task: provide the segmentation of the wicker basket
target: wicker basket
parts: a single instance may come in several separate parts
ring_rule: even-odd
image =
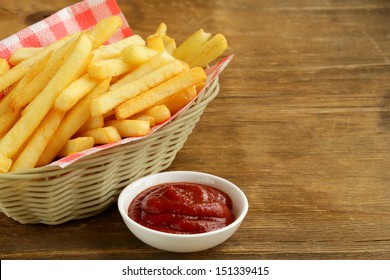
[[[215,79],[206,90],[187,111],[182,112],[178,117],[151,135],[140,140],[98,152],[88,156],[64,168],[49,166],[35,168],[25,172],[0,174],[0,210],[8,216],[21,223],[26,224],[40,223],[54,225],[63,223],[71,220],[89,217],[100,213],[115,202],[121,190],[131,182],[143,176],[161,171],[169,167],[178,152],[183,146],[188,136],[198,121],[208,103],[215,98],[219,91],[218,79]]]

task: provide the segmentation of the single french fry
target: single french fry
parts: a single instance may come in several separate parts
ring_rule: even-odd
[[[104,120],[108,120],[116,118],[115,117],[115,113],[114,109],[112,110],[111,110],[108,112],[102,115],[104,119]]]
[[[162,38],[164,45],[165,50],[170,54],[173,55],[173,54],[177,47],[176,45],[176,41],[172,38],[166,35],[165,34]]]
[[[88,37],[83,34],[81,34],[69,55],[57,72],[40,94],[25,108],[21,118],[16,123],[4,136],[0,142],[0,153],[7,157],[12,158],[19,150],[38,126],[53,105],[59,93],[82,73],[85,69],[90,59],[92,44]]]
[[[163,39],[161,34],[153,34],[147,37],[147,43],[148,47],[157,51],[160,52],[165,50]]]
[[[98,128],[83,132],[83,133],[78,134],[78,137],[93,137],[94,139],[94,143],[97,144],[105,144],[115,142],[121,140],[121,137],[119,133],[115,127],[111,126],[105,126],[107,127]]]
[[[192,87],[187,88],[176,93],[170,97],[161,101],[160,103],[166,105],[172,115],[184,107],[196,97],[197,93],[196,86],[192,86]]]
[[[171,114],[167,106],[165,105],[156,105],[145,110],[140,113],[141,114],[149,115],[153,117],[155,121],[155,124],[159,124],[167,120],[171,117]]]
[[[37,54],[45,48],[41,47],[23,47],[14,51],[11,55],[9,59],[9,61],[12,65],[16,65],[22,61],[33,56]]]
[[[206,33],[203,29],[199,29],[199,30],[192,34],[181,44],[176,48],[173,54],[174,57],[181,60],[186,61],[185,58],[187,57],[198,50],[201,46],[207,42],[211,36],[211,34],[210,33]]]
[[[64,112],[57,110],[53,109],[49,111],[49,112],[34,132],[29,140],[21,152],[13,163],[11,167],[10,171],[24,170],[25,169],[34,168],[42,153],[57,129],[59,125],[65,114]]]
[[[68,140],[65,145],[58,154],[59,157],[65,157],[70,155],[93,147],[94,145],[94,138],[92,137],[76,137],[78,138],[70,139]]]
[[[126,63],[135,67],[136,67],[144,63],[149,59],[158,53],[157,51],[150,48],[144,46],[134,45],[130,45],[123,49],[122,52],[123,59]]]
[[[157,28],[155,34],[166,35],[167,31],[167,25],[163,22],[161,22]]]
[[[110,16],[100,21],[90,30],[88,34],[93,43],[92,49],[96,49],[100,46],[104,44],[109,38],[117,32],[117,31],[122,25],[122,20],[120,16]]]
[[[4,74],[8,71],[9,71],[10,67],[6,59],[0,57],[0,76]]]
[[[55,159],[56,156],[66,143],[80,128],[90,117],[90,108],[91,100],[95,97],[107,91],[109,87],[110,81],[109,79],[102,81],[86,96],[74,106],[71,110],[67,112],[56,132],[49,143],[46,147],[38,162],[37,161],[37,166],[43,166],[48,164]]]
[[[185,60],[192,68],[197,66],[202,67],[206,67],[209,63],[213,61],[224,53],[228,46],[226,38],[221,34],[216,34],[216,35],[204,44],[204,45],[191,55],[185,58]]]
[[[161,46],[161,42],[160,39],[157,39],[157,48],[162,50],[166,50],[171,56],[176,48],[176,44],[175,40],[167,35],[167,27],[165,23],[163,22],[161,22],[157,28],[154,35],[152,35],[157,37],[161,36],[162,44]],[[152,44],[154,43],[156,42],[152,42]]]
[[[6,157],[1,154],[0,155],[0,173],[4,173],[8,172],[12,164],[12,160],[10,158]]]
[[[7,133],[20,117],[20,112],[18,111],[14,111],[11,109],[10,109],[5,112],[1,114],[0,115],[0,138]]]
[[[104,117],[101,115],[97,116],[91,117],[77,130],[78,133],[87,131],[92,129],[99,128],[104,126]]]
[[[175,58],[171,55],[166,52],[162,52],[152,57],[143,64],[138,67],[132,71],[124,77],[115,83],[111,85],[110,90],[113,90],[127,83],[132,82],[148,74],[166,64],[175,60]]]
[[[83,76],[78,79],[74,81],[60,93],[55,102],[54,108],[59,110],[66,111],[72,107],[81,99],[91,91],[95,87],[98,82],[96,79],[91,78],[88,74],[84,74]]]
[[[133,66],[128,64],[121,59],[117,58],[112,58],[114,59],[100,60],[95,62],[89,65],[88,70],[89,75],[93,78],[98,79],[105,79],[121,75],[129,71],[133,68]]]
[[[111,126],[115,127],[122,138],[131,137],[143,136],[147,135],[150,131],[150,122],[145,120],[113,120],[106,122],[105,126]]]
[[[115,110],[116,117],[118,120],[125,119],[146,109],[165,99],[179,91],[197,84],[203,81],[207,78],[205,71],[200,67],[196,67],[184,72],[183,72],[178,75],[159,85],[125,102],[118,106]]]
[[[115,108],[122,103],[133,97],[138,95],[160,84],[174,76],[188,69],[188,65],[178,60],[175,60],[167,64],[166,64],[154,71],[133,82],[125,84],[120,87],[110,91],[105,94],[98,97],[92,101],[91,108],[91,112],[92,116],[102,115],[110,111]]]
[[[122,55],[121,54],[123,49],[128,46],[134,45],[141,46],[145,46],[145,41],[138,35],[133,35],[131,36],[114,43],[106,45],[101,46],[93,52],[93,62],[95,61],[109,59],[113,58],[117,58]]]
[[[130,118],[128,119],[133,120],[139,120],[148,121],[150,125],[150,127],[152,127],[156,125],[156,122],[154,118],[150,115],[143,114],[139,113],[139,114],[134,115]]]

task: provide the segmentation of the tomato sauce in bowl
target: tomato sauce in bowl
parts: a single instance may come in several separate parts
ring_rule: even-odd
[[[135,197],[130,204],[128,210],[128,215],[131,219],[140,224],[151,229],[168,233],[181,234],[195,234],[213,231],[227,226],[236,220],[232,211],[233,206],[231,198],[225,193],[211,186],[196,183],[182,182],[172,182],[157,185],[144,190]]]

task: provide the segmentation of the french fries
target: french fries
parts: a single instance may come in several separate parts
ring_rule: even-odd
[[[17,49],[16,51],[12,53],[11,57],[9,58],[9,62],[13,65],[15,65],[26,59],[31,57],[39,52],[43,50],[43,48],[41,47],[25,47],[23,48]]]
[[[116,128],[121,137],[125,138],[126,137],[134,137],[147,135],[150,131],[150,122],[146,120],[112,120],[107,122],[106,121],[106,126],[112,126]]]
[[[166,64],[154,71],[133,82],[127,83],[122,86],[94,99],[91,105],[91,110],[92,116],[95,116],[104,114],[115,108],[122,103],[160,84],[170,78],[188,69],[188,66],[184,63],[178,60],[175,60],[170,63]]]
[[[129,70],[133,67],[121,59],[115,58],[111,58],[113,59],[102,60],[95,62],[89,66],[88,71],[89,75],[94,78],[97,79],[105,79],[115,77],[125,73],[129,71]]]
[[[223,53],[227,47],[226,39],[220,33],[213,37],[202,29],[198,30],[177,47],[174,39],[167,34],[167,26],[163,22],[145,41],[140,35],[134,35],[112,44],[105,44],[123,23],[119,16],[111,16],[101,21],[90,30],[69,35],[46,47],[33,48],[25,47],[15,51],[8,61],[0,57],[0,92],[7,89],[6,96],[0,100],[0,173],[18,171],[46,165],[56,159],[99,145],[115,142],[127,137],[138,137],[148,135],[152,127],[168,120],[174,114],[189,103],[196,97],[197,89],[206,84],[206,74],[204,68]]]
[[[83,125],[90,117],[90,106],[92,99],[102,94],[107,91],[109,87],[110,81],[109,79],[100,82],[91,92],[75,105],[72,109],[67,112],[65,116],[49,143],[46,147],[40,158],[37,163],[37,166],[41,166],[46,165],[53,161],[59,152],[64,146],[69,139],[78,132],[78,131]]]
[[[135,45],[141,46],[145,46],[145,41],[138,35],[133,35],[117,42],[109,45],[104,45],[97,49],[93,52],[93,61],[95,61],[114,58],[120,57],[123,49],[128,46]]]
[[[94,139],[94,143],[97,144],[105,144],[118,141],[122,139],[117,129],[113,126],[105,126],[107,127],[98,128],[86,131],[80,134],[79,133],[79,137],[91,137]]]
[[[0,76],[7,72],[10,68],[9,64],[8,64],[7,60],[4,59],[0,57]]]
[[[19,150],[38,126],[53,105],[58,94],[76,78],[77,78],[87,65],[89,60],[92,46],[91,40],[86,36],[81,34],[77,41],[72,46],[71,52],[55,75],[41,92],[24,110],[21,117],[11,129],[0,141],[0,154],[10,158],[14,157]]]
[[[16,158],[11,167],[11,171],[21,170],[35,167],[37,162],[38,161],[46,146],[54,134],[64,116],[64,112],[60,111],[61,110],[52,109],[45,117],[33,134],[21,152]]]
[[[92,137],[76,137],[78,138],[71,139],[67,141],[65,145],[58,154],[58,156],[63,157],[65,157],[73,154],[93,147],[94,145],[94,138]]]
[[[190,67],[206,67],[206,66],[224,53],[228,46],[226,38],[221,34],[217,34],[210,39],[211,35],[210,33],[206,33],[202,28],[187,38],[180,46],[175,49],[173,55],[177,58],[188,63]]]
[[[211,34],[206,32],[202,29],[200,29],[194,33],[187,38],[181,45],[176,48],[173,54],[175,58],[185,61],[188,56],[195,52],[199,49],[208,41],[211,36]]]
[[[159,124],[167,120],[171,117],[171,114],[169,108],[165,105],[156,105],[140,113],[141,115],[145,115],[150,116],[154,119],[155,124]]]
[[[8,171],[10,168],[12,164],[12,160],[0,154],[0,173],[4,173],[8,172]]]
[[[206,73],[201,67],[197,67],[183,72],[163,83],[125,102],[118,106],[115,110],[115,114],[117,119],[125,119],[150,107],[164,99],[167,98],[184,89],[206,80]]]

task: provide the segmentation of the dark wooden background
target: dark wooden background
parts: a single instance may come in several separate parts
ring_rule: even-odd
[[[135,33],[145,37],[153,32],[162,20],[168,25],[169,34],[180,42],[189,34],[201,27],[211,33],[222,32],[230,43],[228,53],[236,56],[220,78],[221,89],[218,97],[209,105],[197,126],[169,169],[203,171],[227,178],[241,187],[248,197],[250,208],[247,217],[235,235],[222,245],[202,252],[187,254],[175,254],[153,249],[132,236],[123,223],[115,205],[98,216],[57,226],[37,225],[21,225],[0,213],[0,259],[390,259],[390,2],[386,0],[327,0],[281,1],[251,0],[165,1],[117,0]],[[0,9],[0,37],[4,38],[33,22],[76,1],[1,0]]]

